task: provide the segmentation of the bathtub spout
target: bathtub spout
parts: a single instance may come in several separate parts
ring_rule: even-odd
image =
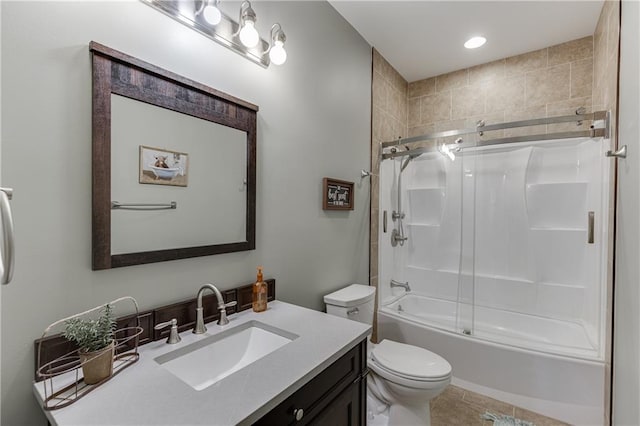
[[[410,292],[411,290],[408,282],[404,282],[404,283],[391,279],[390,284],[391,288],[397,287],[401,287],[405,289],[406,292]]]

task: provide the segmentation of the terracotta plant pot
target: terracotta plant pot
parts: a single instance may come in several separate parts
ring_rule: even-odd
[[[111,376],[113,372],[113,361],[114,355],[115,343],[113,340],[110,345],[97,351],[87,352],[79,351],[80,362],[82,363],[83,376],[85,384],[95,384]]]

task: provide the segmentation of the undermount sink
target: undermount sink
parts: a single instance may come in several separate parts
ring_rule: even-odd
[[[297,335],[257,321],[249,321],[186,346],[153,359],[164,368],[196,390],[201,390],[206,388],[276,350],[297,338]]]

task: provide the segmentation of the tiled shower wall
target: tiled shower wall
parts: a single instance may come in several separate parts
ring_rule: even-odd
[[[396,139],[400,137],[406,137],[407,131],[407,92],[408,82],[373,48],[372,103],[372,133],[371,178],[371,204],[370,251],[370,284],[377,287],[378,279],[378,254],[379,170],[379,163],[378,159],[380,142]],[[373,339],[376,340],[376,330],[374,325]]]
[[[482,119],[487,124],[571,114],[579,107],[584,107],[590,113],[592,104],[593,59],[593,37],[591,36],[565,43],[411,83],[408,90],[408,119],[409,137],[431,132],[473,127]],[[566,124],[534,127],[502,130],[485,133],[484,138],[492,138],[560,131],[566,128]],[[570,124],[568,130],[576,129],[575,124]]]

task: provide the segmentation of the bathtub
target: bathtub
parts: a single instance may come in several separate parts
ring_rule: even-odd
[[[580,324],[476,306],[474,310],[473,333],[469,335],[452,331],[456,329],[470,331],[469,322],[456,321],[456,303],[409,293],[382,303],[378,313],[378,339],[386,338],[423,347],[444,357],[453,367],[453,384],[568,423],[580,425],[600,425],[604,423],[605,390],[605,364],[592,342],[589,330]],[[469,307],[462,312],[471,312]]]

